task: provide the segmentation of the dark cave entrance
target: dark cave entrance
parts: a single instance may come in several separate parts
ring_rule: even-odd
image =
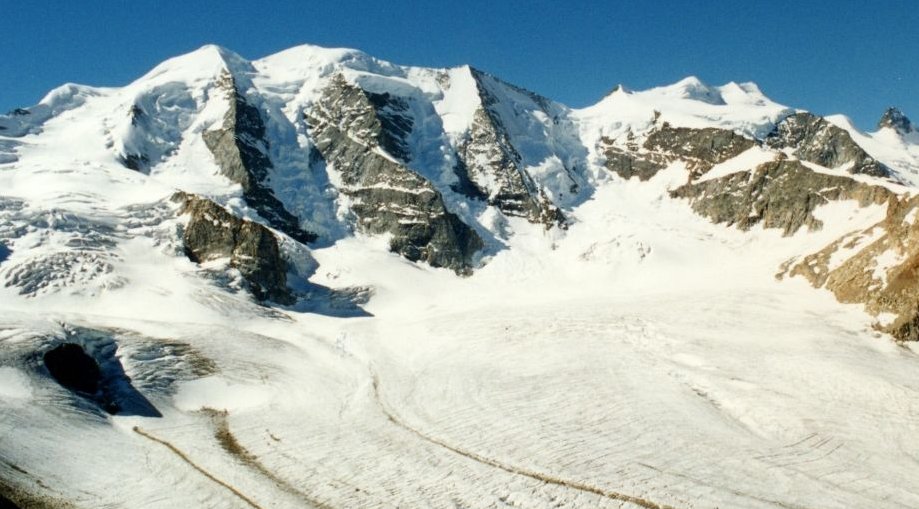
[[[82,347],[73,343],[65,343],[45,353],[43,359],[49,372],[59,384],[71,390],[93,395],[99,390],[102,378],[102,373],[96,361],[84,351]]]

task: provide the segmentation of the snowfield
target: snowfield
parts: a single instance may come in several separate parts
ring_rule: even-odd
[[[18,127],[35,133],[16,138],[15,157],[0,158],[0,491],[19,494],[37,507],[431,508],[914,508],[919,500],[919,346],[896,343],[871,328],[873,317],[798,278],[777,278],[782,263],[881,221],[887,207],[838,201],[817,210],[825,229],[782,237],[777,229],[743,231],[711,223],[667,192],[687,179],[683,163],[674,163],[647,182],[620,179],[601,170],[593,143],[646,125],[658,104],[675,125],[731,128],[756,134],[791,110],[767,100],[753,83],[709,87],[694,79],[640,93],[619,90],[591,109],[573,112],[553,103],[561,119],[552,133],[537,121],[510,127],[518,142],[540,145],[527,162],[551,190],[563,189],[562,159],[585,165],[574,177],[583,188],[566,203],[571,226],[549,230],[516,217],[488,220],[494,209],[463,211],[494,236],[480,268],[467,278],[388,253],[386,238],[351,232],[331,205],[303,205],[304,199],[335,194],[292,146],[308,150],[312,143],[293,121],[333,70],[345,65],[351,79],[419,94],[415,119],[430,116],[422,126],[453,144],[472,119],[468,90],[441,90],[433,73],[391,65],[350,50],[298,48],[251,63],[222,56],[250,76],[274,115],[268,131],[291,142],[272,147],[279,199],[308,213],[327,240],[299,253],[283,246],[315,289],[314,307],[259,306],[221,264],[198,266],[182,254],[171,195],[177,188],[205,193],[241,216],[259,219],[240,197],[240,187],[219,175],[199,136],[225,113],[204,88],[221,50],[211,47],[161,66],[123,90],[67,87],[43,101],[48,116]],[[114,416],[54,382],[41,356],[63,342],[76,343],[95,357],[118,391],[123,410]],[[148,109],[166,110],[174,121],[141,133],[123,114],[137,96]],[[434,181],[451,162],[421,138],[410,148],[416,159]],[[125,169],[116,155],[149,144],[159,159],[148,174]],[[712,169],[712,179],[770,160],[764,150],[756,148]],[[369,300],[348,311],[330,296],[356,288],[369,289]],[[537,100],[513,90],[511,105],[532,108]],[[468,81],[469,68],[457,68],[456,88]],[[433,95],[436,112],[418,106]],[[574,133],[591,144],[575,147]],[[614,113],[623,123],[602,123]],[[877,132],[867,143],[884,143]]]
[[[314,252],[326,281],[371,283],[378,291],[366,307],[372,317],[344,318],[287,312],[281,316],[217,312],[170,315],[172,309],[214,306],[191,289],[168,288],[171,306],[135,310],[130,289],[121,290],[123,303],[68,305],[4,297],[2,344],[7,355],[38,347],[65,324],[112,331],[125,372],[163,417],[109,416],[81,407],[77,397],[22,365],[2,369],[3,470],[23,469],[26,482],[39,483],[78,506],[168,507],[179,501],[203,507],[911,507],[919,502],[916,480],[919,415],[919,366],[916,353],[870,331],[865,314],[795,280],[778,282],[771,276],[784,253],[821,240],[807,233],[786,240],[770,232],[740,233],[715,226],[677,209],[685,205],[652,198],[653,186],[612,181],[583,207],[583,220],[555,245],[538,235],[499,255],[478,274],[463,280],[444,270],[424,269],[382,252],[370,256],[359,238]],[[853,221],[872,221],[870,212],[854,208]],[[635,218],[627,210],[645,202],[645,213]]]

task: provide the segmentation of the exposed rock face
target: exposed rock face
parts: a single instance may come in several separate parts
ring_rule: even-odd
[[[910,133],[915,131],[915,127],[911,123],[910,119],[897,108],[892,107],[887,109],[877,124],[877,129],[889,128],[893,129],[901,135]]]
[[[126,167],[135,171],[147,172],[148,168],[150,160],[148,155],[139,151],[126,150],[118,156],[119,161]],[[131,107],[129,112],[130,122],[132,130],[144,130],[149,120],[149,116],[145,113],[141,107],[136,104]]]
[[[877,326],[899,340],[919,341],[919,223],[916,219],[919,212],[919,197],[898,198],[891,198],[885,219],[868,229],[847,234],[820,251],[805,257],[791,268],[789,274],[804,276],[816,287],[824,287],[832,291],[841,302],[865,304],[867,312],[877,315],[884,313],[891,315],[892,319],[885,320]]]
[[[792,149],[795,156],[803,160],[832,169],[847,166],[848,173],[885,177],[890,173],[888,169],[865,152],[851,137],[848,132],[822,118],[803,111],[787,117],[778,124],[773,132],[766,137],[765,144],[776,149]]]
[[[709,128],[699,129],[672,127],[665,122],[661,128],[651,132],[643,145],[647,150],[661,152],[672,158],[686,161],[693,179],[705,173],[715,165],[730,159],[755,146],[755,141],[725,129]]]
[[[893,194],[883,187],[864,184],[847,177],[818,173],[793,160],[778,160],[760,165],[754,170],[735,173],[724,177],[684,185],[671,192],[671,197],[691,199],[692,209],[716,223],[726,223],[746,230],[761,222],[765,227],[782,229],[785,235],[795,234],[803,225],[814,231],[823,225],[812,213],[816,207],[835,200],[856,199],[862,206],[885,203]]]
[[[707,172],[715,165],[728,160],[755,146],[756,141],[728,130],[713,128],[696,129],[692,128],[673,127],[666,122],[650,132],[640,146],[630,131],[624,145],[616,145],[614,141],[606,137],[601,140],[603,153],[606,158],[606,168],[626,179],[636,176],[643,181],[649,179],[673,162],[679,160],[685,161],[690,172],[689,179],[695,179]]]
[[[603,143],[602,152],[605,157],[605,167],[627,180],[637,176],[642,181],[647,181],[668,165],[668,161],[663,155],[646,152],[639,152],[640,147],[636,144],[631,144],[627,149],[614,145],[612,140],[604,137],[600,142]]]
[[[522,157],[511,141],[499,114],[494,110],[498,101],[485,84],[486,75],[474,69],[470,69],[482,104],[475,112],[472,124],[466,137],[458,144],[457,152],[464,169],[479,195],[486,196],[489,203],[509,216],[523,217],[534,223],[540,223],[549,228],[555,225],[563,226],[566,220],[560,209],[552,203],[522,165]],[[547,116],[551,116],[547,106],[547,100],[529,92],[518,90],[532,97]]]
[[[225,71],[217,85],[225,91],[229,105],[221,129],[203,132],[203,139],[215,158],[218,165],[226,177],[242,186],[246,202],[256,210],[273,227],[302,243],[312,242],[316,239],[316,235],[301,228],[298,218],[285,209],[284,205],[274,196],[268,184],[269,176],[272,164],[268,155],[268,144],[265,134],[265,125],[257,108],[249,104],[238,91],[234,80],[230,74]]]
[[[371,94],[348,82],[340,74],[334,78],[308,116],[311,133],[323,158],[341,177],[340,191],[351,199],[351,210],[357,217],[357,228],[373,234],[392,233],[390,249],[413,261],[423,261],[435,267],[447,267],[459,273],[467,273],[472,267],[474,254],[484,245],[477,233],[446,208],[441,195],[430,182],[401,163],[409,155],[404,140],[411,130],[411,119],[399,114],[405,110],[402,100],[386,94]]]
[[[230,266],[238,270],[247,283],[250,290],[257,299],[262,301],[269,300],[283,304],[293,303],[294,299],[287,287],[287,264],[281,256],[277,239],[269,229],[257,223],[236,217],[215,202],[182,192],[173,195],[173,200],[181,204],[181,213],[190,215],[183,234],[186,255],[194,262],[199,263],[227,257]]]
[[[388,93],[375,93],[364,91],[366,98],[373,106],[376,119],[380,124],[376,138],[381,148],[398,160],[407,163],[411,160],[411,153],[407,140],[413,128],[413,120],[409,113],[409,106],[405,99]],[[374,126],[363,126],[370,128]]]

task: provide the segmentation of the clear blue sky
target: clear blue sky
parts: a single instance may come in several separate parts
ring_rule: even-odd
[[[394,63],[442,67],[468,63],[576,108],[594,103],[619,82],[636,89],[666,84],[692,74],[713,85],[731,81],[755,81],[774,100],[822,114],[847,113],[862,128],[872,128],[886,106],[896,105],[919,121],[919,4],[916,0],[758,1],[558,1],[474,0],[458,1],[338,0],[310,1],[197,1],[193,0],[117,1],[0,0],[0,111],[36,103],[49,89],[67,81],[102,86],[126,84],[162,60],[213,42],[253,59],[302,43],[357,48]]]

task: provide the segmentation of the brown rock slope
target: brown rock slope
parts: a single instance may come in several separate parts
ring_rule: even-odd
[[[785,266],[791,276],[799,275],[805,277],[816,287],[824,287],[833,292],[840,302],[865,304],[866,310],[873,315],[889,314],[896,316],[891,320],[880,320],[875,326],[900,340],[919,341],[919,223],[915,220],[919,209],[919,197],[890,197],[886,219],[865,230],[849,233],[818,252],[804,257],[801,261],[793,260]]]
[[[181,205],[180,213],[190,215],[183,233],[185,252],[189,259],[197,263],[223,258],[229,259],[229,266],[239,271],[253,295],[260,301],[270,300],[282,304],[291,304],[294,300],[287,287],[287,265],[281,254],[277,238],[269,229],[260,224],[237,217],[213,201],[182,192],[173,195],[173,200]]]

